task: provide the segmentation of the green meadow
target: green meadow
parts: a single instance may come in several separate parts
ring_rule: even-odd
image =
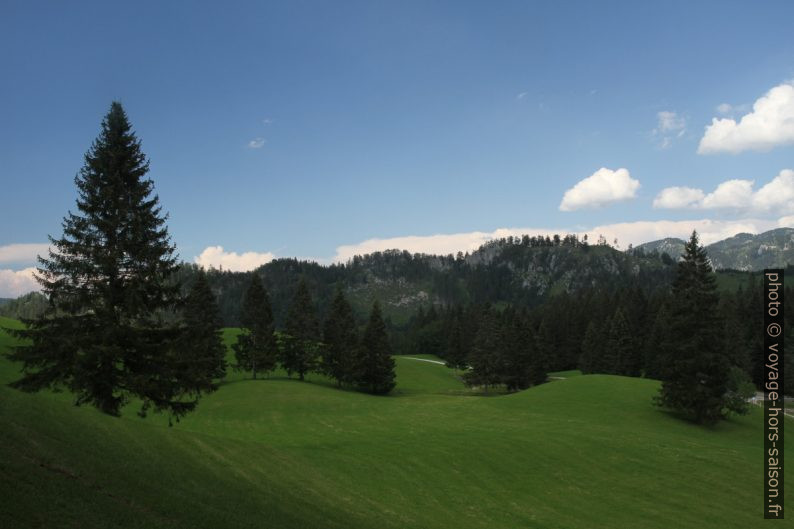
[[[658,382],[617,376],[562,374],[559,380],[511,395],[479,396],[469,394],[451,370],[433,362],[397,357],[397,388],[391,396],[374,396],[340,389],[316,374],[303,383],[280,374],[254,381],[232,372],[218,391],[202,400],[197,410],[171,428],[163,416],[138,417],[130,406],[121,418],[108,417],[88,407],[73,407],[69,393],[26,394],[6,387],[17,376],[18,366],[2,357],[0,363],[0,528],[139,528],[437,528],[749,528],[770,526],[762,518],[762,455],[760,410],[709,429],[686,422],[651,406]],[[15,341],[0,330],[0,350]],[[786,450],[794,455],[792,435],[787,436]],[[12,320],[0,319],[0,327],[19,325]],[[226,330],[227,344],[233,340],[235,330]],[[785,485],[794,492],[790,471]]]

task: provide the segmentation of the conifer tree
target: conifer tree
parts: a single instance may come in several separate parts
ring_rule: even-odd
[[[300,380],[305,380],[305,374],[315,369],[320,350],[319,332],[316,314],[306,282],[302,279],[299,284],[289,309],[280,348],[282,365],[290,377],[294,373],[298,374]]]
[[[544,318],[541,322],[535,335],[535,348],[536,354],[533,355],[533,363],[531,371],[532,375],[532,385],[540,384],[547,381],[548,372],[552,369],[555,347],[553,339],[548,322]]]
[[[534,340],[528,323],[518,316],[513,316],[504,324],[504,333],[502,343],[500,369],[501,367],[500,381],[505,384],[508,391],[516,391],[526,389],[532,384],[533,378],[532,368],[535,354]]]
[[[322,353],[321,368],[324,373],[337,381],[338,385],[353,383],[353,369],[358,342],[357,331],[352,309],[344,294],[343,290],[339,288],[329,310],[329,314],[324,325],[323,339],[324,347]]]
[[[502,329],[495,313],[490,307],[485,307],[482,312],[477,331],[472,346],[468,361],[471,368],[464,376],[466,383],[471,386],[482,386],[487,390],[500,382],[501,371],[500,367],[502,343]]]
[[[464,335],[461,322],[462,315],[459,313],[454,316],[447,340],[447,345],[445,355],[446,365],[455,370],[460,370],[465,369],[467,365],[466,361],[467,355],[464,342]]]
[[[704,249],[699,243],[697,232],[693,233],[686,245],[682,259],[678,262],[676,276],[672,288],[673,296],[670,315],[671,331],[668,350],[663,365],[661,390],[656,400],[658,405],[691,415],[697,423],[713,424],[724,417],[729,408],[730,376],[731,366],[724,349],[723,330],[718,314],[718,299],[715,275]]]
[[[591,320],[588,325],[581,347],[582,351],[580,359],[579,368],[584,374],[598,373],[601,366],[600,363],[605,354],[606,342],[604,333],[601,326],[595,321]]]
[[[243,299],[240,320],[242,324],[242,331],[233,347],[235,352],[236,364],[235,368],[244,371],[250,371],[254,380],[258,373],[267,373],[275,369],[277,362],[278,351],[274,328],[272,310],[268,294],[263,285],[259,274],[254,272]]]
[[[396,384],[395,363],[392,357],[385,325],[383,320],[379,303],[375,301],[373,305],[368,323],[363,334],[358,354],[356,358],[355,381],[358,386],[373,394],[385,394],[391,391]]]
[[[41,258],[38,279],[50,303],[45,315],[28,322],[28,329],[18,334],[31,340],[31,346],[17,348],[11,358],[24,362],[23,377],[12,385],[28,392],[56,386],[66,387],[75,394],[77,404],[89,403],[108,414],[119,415],[122,407],[134,397],[142,401],[141,415],[151,408],[167,411],[177,418],[195,407],[201,385],[180,375],[179,331],[176,325],[164,325],[165,314],[175,308],[180,287],[177,282],[169,281],[176,267],[174,251],[152,180],[145,178],[150,165],[120,103],[114,101],[102,123],[101,132],[85,156],[85,164],[74,179],[78,190],[77,213],[69,212],[63,220],[63,236],[58,239],[49,237],[53,248],[47,258]]]
[[[607,347],[612,364],[609,368],[608,373],[630,376],[639,376],[641,369],[641,359],[639,356],[639,349],[635,347],[627,319],[622,309],[618,308],[610,322],[609,338]]]
[[[661,305],[656,314],[653,325],[646,341],[644,349],[645,359],[645,376],[654,379],[660,379],[664,368],[664,363],[668,360],[666,352],[668,351],[670,346],[668,342],[671,336],[670,319],[669,311],[666,303]]]
[[[180,369],[187,383],[193,383],[197,390],[209,392],[217,389],[216,379],[222,379],[226,373],[225,347],[222,340],[222,326],[217,301],[210,288],[206,274],[200,270],[193,285],[185,299],[183,315],[182,341],[179,348],[181,363]]]

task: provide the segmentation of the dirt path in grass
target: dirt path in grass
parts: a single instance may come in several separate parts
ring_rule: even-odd
[[[445,362],[435,360],[412,357],[400,356],[399,358],[409,359],[414,360],[427,362],[442,365],[446,365]]]

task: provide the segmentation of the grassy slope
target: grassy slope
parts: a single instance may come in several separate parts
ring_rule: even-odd
[[[68,394],[24,394],[0,385],[0,527],[192,527],[509,528],[522,527],[745,528],[760,527],[761,456],[760,413],[725,423],[712,430],[691,425],[653,408],[650,404],[657,382],[608,376],[578,376],[512,395],[486,398],[447,394],[462,388],[443,366],[398,357],[398,394],[389,398],[332,389],[319,376],[310,384],[280,378],[252,381],[233,373],[228,384],[201,403],[198,411],[171,429],[160,416],[142,420],[129,411],[122,420],[104,416],[91,409],[70,406]],[[14,378],[16,368],[4,359],[0,361],[0,383]],[[0,347],[11,341],[0,336]]]

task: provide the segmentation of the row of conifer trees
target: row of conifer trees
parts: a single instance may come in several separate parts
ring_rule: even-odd
[[[360,337],[353,315],[353,311],[342,290],[338,289],[327,316],[321,328],[306,282],[300,281],[288,311],[284,327],[280,330],[275,329],[269,296],[258,274],[253,274],[243,300],[240,318],[242,329],[233,347],[236,361],[235,369],[250,372],[253,378],[272,372],[280,366],[289,376],[296,375],[302,381],[309,372],[321,373],[336,381],[339,386],[349,386],[376,394],[385,394],[392,390],[395,384],[394,362],[392,358],[385,325],[379,304],[373,304],[368,322]]]

